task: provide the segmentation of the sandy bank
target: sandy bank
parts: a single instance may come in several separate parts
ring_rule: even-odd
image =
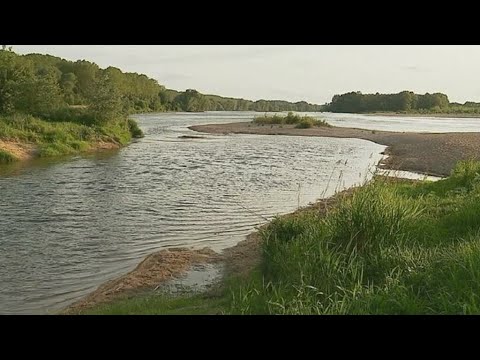
[[[109,302],[122,296],[124,296],[143,289],[153,289],[163,282],[168,280],[185,272],[194,265],[208,263],[214,263],[219,261],[219,255],[212,250],[207,248],[202,250],[191,250],[183,248],[175,248],[161,251],[148,256],[132,271],[123,276],[103,284],[94,291],[79,301],[66,308],[62,313],[69,314],[74,314],[100,304]]]
[[[387,146],[385,153],[390,156],[382,167],[393,170],[401,170],[422,173],[437,176],[448,176],[455,165],[459,160],[474,159],[480,159],[480,133],[402,133],[337,127],[325,128],[295,129],[293,125],[277,125],[261,126],[250,123],[238,123],[203,125],[191,126],[190,129],[198,132],[224,134],[248,134],[271,135],[307,136],[322,137],[345,138],[356,138],[370,141]]]
[[[5,151],[10,154],[14,157],[19,161],[25,161],[30,160],[38,156],[38,150],[36,146],[32,144],[23,143],[15,141],[9,140],[0,140],[0,150]]]
[[[35,144],[22,142],[11,140],[4,140],[0,139],[0,150],[5,151],[10,154],[15,158],[15,161],[29,161],[40,157],[40,152],[38,146]],[[97,142],[90,144],[89,148],[81,153],[93,153],[98,151],[107,150],[113,150],[121,148],[123,146],[119,143],[115,142],[97,141]]]

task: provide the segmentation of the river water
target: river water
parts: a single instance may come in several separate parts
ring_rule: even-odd
[[[330,196],[336,191],[362,182],[369,178],[385,147],[367,141],[352,139],[311,138],[305,137],[241,135],[204,135],[188,130],[188,126],[197,124],[222,123],[252,120],[254,113],[217,112],[197,114],[152,114],[135,116],[146,136],[121,150],[71,158],[0,166],[0,314],[43,314],[54,313],[93,290],[105,281],[130,271],[148,254],[165,248],[184,246],[199,248],[207,246],[217,250],[235,245],[256,227],[277,215],[290,212],[319,198]],[[347,126],[359,123],[358,116],[331,114],[323,114],[334,125]],[[413,126],[404,118],[395,118],[391,131]],[[446,120],[428,120],[427,131],[435,129],[435,121],[439,130],[445,131]],[[472,131],[471,119],[459,119],[459,124],[465,123],[463,131]],[[379,130],[384,128],[382,121],[369,117],[367,129],[378,121]],[[181,139],[186,135],[202,135],[203,139]]]

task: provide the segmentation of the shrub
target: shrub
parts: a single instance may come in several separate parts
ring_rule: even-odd
[[[266,125],[296,125],[296,128],[310,128],[314,126],[321,127],[330,127],[332,126],[323,120],[318,120],[312,117],[308,116],[301,116],[290,112],[285,116],[277,114],[270,116],[266,114],[263,116],[255,117],[253,121],[254,124],[263,126]]]

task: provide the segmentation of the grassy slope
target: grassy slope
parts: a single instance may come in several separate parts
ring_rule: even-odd
[[[100,143],[108,143],[119,146],[127,144],[131,139],[133,135],[141,135],[133,122],[120,122],[106,125],[102,127],[96,126],[88,126],[72,122],[51,122],[43,120],[27,115],[14,115],[0,118],[0,139],[23,143],[34,144],[38,149],[40,157],[47,157],[74,154],[84,151],[95,150]],[[0,162],[9,162],[17,160],[14,155],[5,150],[0,150]]]
[[[245,280],[230,279],[218,297],[195,296],[178,298],[148,295],[94,309],[95,314],[163,314],[167,313],[194,314],[212,313],[243,314],[479,314],[480,308],[480,163],[467,162],[459,164],[450,178],[435,183],[394,181],[378,178],[343,199],[324,218],[311,211],[301,212],[296,216],[283,217],[274,221],[262,232],[263,242],[262,265]]]

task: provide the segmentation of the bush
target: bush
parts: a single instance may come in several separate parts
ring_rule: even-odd
[[[263,116],[255,117],[253,121],[254,124],[263,126],[266,125],[296,125],[296,128],[310,128],[314,126],[323,127],[330,127],[332,126],[323,120],[318,120],[312,117],[306,116],[301,116],[290,112],[285,116],[274,114],[273,116],[269,116],[266,114]]]
[[[144,136],[144,135],[142,131],[138,126],[138,125],[136,121],[132,119],[128,119],[128,124],[130,132],[131,133],[133,138],[140,138]]]
[[[313,121],[310,119],[302,119],[295,127],[295,128],[300,129],[305,129],[310,128],[314,126],[314,121]]]

